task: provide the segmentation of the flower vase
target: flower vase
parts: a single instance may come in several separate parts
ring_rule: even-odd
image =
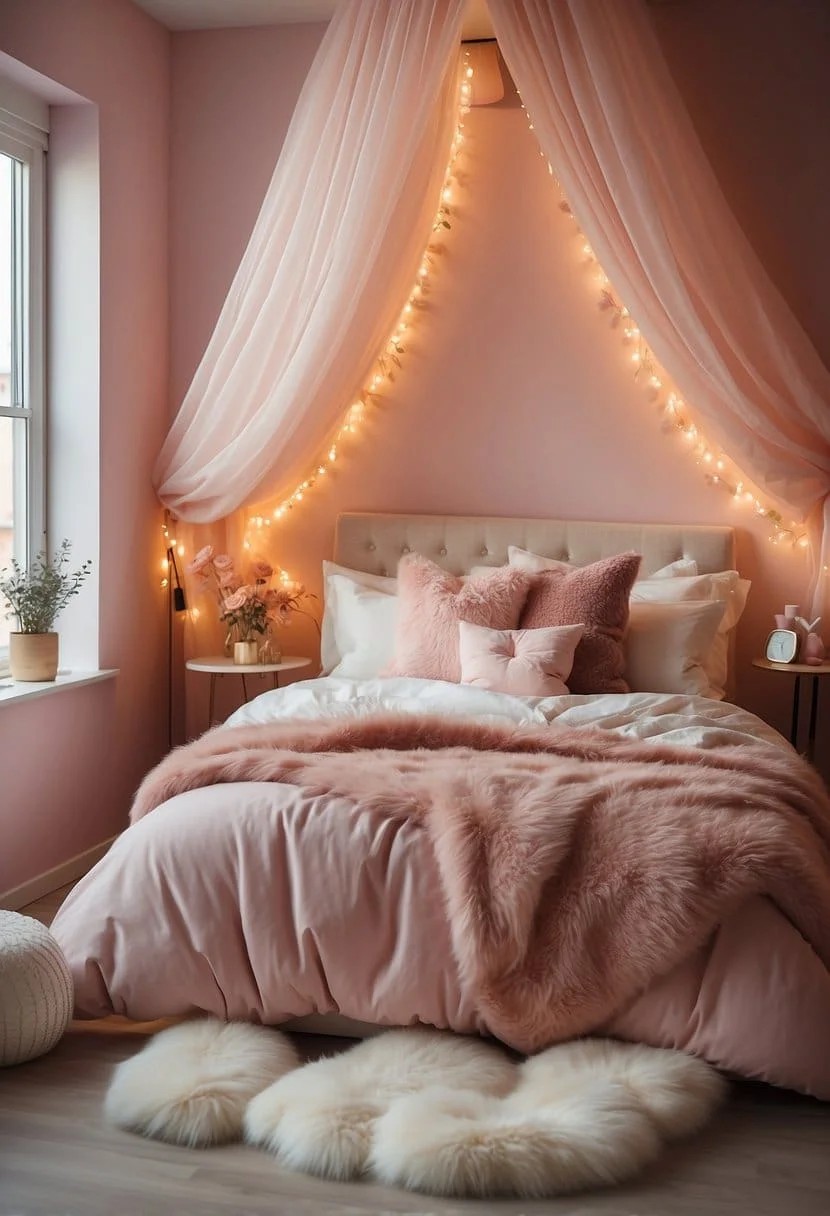
[[[280,663],[282,659],[281,651],[275,646],[273,640],[267,636],[265,640],[261,645],[259,649],[259,662],[265,664],[273,664]]]
[[[233,663],[239,665],[255,665],[258,661],[258,643],[255,641],[236,641],[233,646]]]

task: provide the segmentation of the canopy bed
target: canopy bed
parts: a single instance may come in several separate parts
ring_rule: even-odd
[[[173,753],[144,781],[133,810],[133,824],[68,898],[52,927],[70,963],[81,1017],[118,1013],[141,1019],[206,1011],[224,1017],[357,1033],[369,1026],[424,1024],[494,1034],[524,1051],[590,1031],[691,1051],[726,1069],[830,1098],[830,1069],[819,1045],[830,1014],[830,810],[820,779],[774,730],[724,699],[662,691],[519,697],[447,680],[380,675],[360,678],[329,675],[263,694],[211,733]],[[339,564],[381,584],[376,596],[394,599],[387,574],[419,551],[455,575],[485,564],[496,577],[528,546],[547,560],[569,559],[578,570],[592,570],[630,549],[642,554],[642,574],[681,584],[671,565],[697,562],[698,580],[731,569],[734,543],[730,529],[447,517],[351,515],[340,519],[334,556]],[[562,937],[546,919],[551,908],[568,930]],[[475,885],[475,874],[489,876],[490,892]]]
[[[729,703],[729,658],[742,590],[728,528],[354,514],[341,519],[326,585],[322,678],[261,695],[219,728],[170,756],[141,784],[128,830],[66,901],[53,928],[73,968],[78,1014],[147,1018],[207,1011],[225,1018],[343,1030],[417,1023],[493,1035],[524,1052],[592,1031],[690,1051],[723,1068],[830,1099],[830,1061],[821,1046],[830,1015],[830,808],[818,775],[763,721]],[[397,373],[448,216],[475,58],[458,46],[464,0],[346,0],[331,21],[303,91],[245,256],[156,466],[158,497],[183,526],[211,525],[265,541],[298,516],[339,455],[339,444]],[[820,613],[830,532],[830,376],[733,219],[662,59],[642,0],[488,0],[496,35],[548,164],[616,289],[608,305],[633,327],[669,416],[684,396],[682,430],[712,483],[748,497],[779,533],[785,507],[810,529],[813,612]],[[500,691],[481,671],[528,672],[547,691]],[[552,649],[543,663],[533,646],[542,633]]]

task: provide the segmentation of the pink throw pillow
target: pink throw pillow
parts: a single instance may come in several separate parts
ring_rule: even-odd
[[[519,623],[522,629],[546,628],[583,623],[586,629],[577,647],[569,682],[570,692],[581,694],[618,693],[630,691],[624,679],[625,659],[622,642],[629,615],[629,596],[640,566],[641,556],[634,552],[614,556],[568,572],[556,570],[544,571],[536,574]]]
[[[506,567],[499,568],[487,577],[463,579],[451,574],[420,554],[411,554],[401,559],[398,569],[398,596],[399,600],[394,661],[386,674],[459,682],[461,677],[458,622],[462,620],[495,629],[512,629],[517,626],[527,592],[534,576]]]
[[[522,696],[561,696],[569,693],[566,682],[571,670],[577,645],[584,631],[581,624],[554,628],[495,630],[461,621],[459,626],[461,682],[487,689]]]

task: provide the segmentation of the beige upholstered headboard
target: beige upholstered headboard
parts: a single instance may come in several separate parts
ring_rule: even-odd
[[[377,574],[394,575],[401,555],[413,550],[423,554],[453,573],[464,574],[474,566],[506,564],[510,543],[543,555],[581,566],[617,553],[633,550],[643,555],[641,574],[646,575],[679,558],[695,559],[701,574],[735,568],[734,533],[729,527],[609,523],[535,519],[393,514],[351,513],[338,517],[333,560],[347,567]]]

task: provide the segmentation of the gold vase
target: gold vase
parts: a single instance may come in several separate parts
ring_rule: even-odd
[[[57,675],[59,651],[59,641],[57,632],[37,633],[11,632],[9,639],[9,664],[12,677],[17,682],[53,682]]]
[[[233,646],[233,663],[240,665],[255,665],[258,661],[258,643],[255,641],[236,641]]]

